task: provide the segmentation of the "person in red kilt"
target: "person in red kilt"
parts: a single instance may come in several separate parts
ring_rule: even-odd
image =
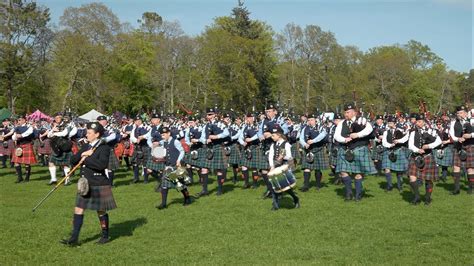
[[[412,152],[409,164],[409,168],[408,172],[410,184],[414,194],[414,198],[411,203],[415,205],[419,204],[421,201],[419,193],[417,178],[425,182],[425,187],[426,191],[425,198],[425,205],[431,204],[431,196],[433,189],[433,180],[437,179],[438,170],[438,166],[436,165],[436,161],[433,155],[432,150],[442,144],[442,142],[439,136],[435,130],[428,127],[425,122],[425,114],[417,114],[416,119],[415,128],[410,132],[408,146]]]
[[[49,162],[49,156],[50,156],[52,152],[50,139],[47,136],[50,129],[50,126],[46,120],[47,119],[41,119],[41,123],[39,127],[39,137],[38,135],[39,143],[38,149],[37,151],[42,164],[42,166],[47,166],[47,162]]]
[[[458,106],[456,109],[456,119],[451,123],[450,127],[449,134],[454,143],[454,165],[453,167],[454,187],[453,195],[458,195],[460,192],[460,184],[461,168],[465,168],[467,172],[467,176],[469,184],[468,194],[472,194],[474,185],[474,119],[471,114],[471,119],[468,119],[468,109],[464,106]]]
[[[12,135],[12,140],[16,142],[15,151],[13,155],[12,161],[15,165],[17,176],[17,181],[14,183],[19,183],[24,181],[27,182],[29,181],[31,172],[31,164],[35,164],[37,163],[35,155],[33,149],[33,141],[34,137],[33,132],[33,127],[26,122],[26,116],[23,115],[18,118],[18,125],[15,127],[13,137]],[[25,179],[23,179],[21,165],[25,165]]]
[[[66,239],[61,240],[60,243],[70,246],[75,246],[79,244],[79,235],[83,222],[85,208],[97,211],[102,231],[101,237],[97,243],[102,244],[109,242],[109,218],[107,211],[117,208],[112,192],[110,180],[106,175],[106,170],[109,164],[109,159],[111,151],[110,147],[99,140],[104,133],[104,127],[97,122],[87,124],[87,138],[88,144],[82,146],[80,151],[71,157],[71,161],[72,165],[77,165],[84,156],[86,158],[82,163],[81,171],[80,175],[87,180],[88,191],[85,195],[77,194],[73,218],[73,229],[70,237]],[[95,150],[91,147],[97,147]]]
[[[134,128],[134,122],[133,118],[128,118],[128,122],[122,127],[121,134],[122,135],[121,139],[121,143],[123,143],[124,147],[123,155],[122,155],[124,160],[126,164],[127,170],[130,170],[131,165],[130,160],[134,152],[134,146],[131,142],[130,137],[130,135]]]

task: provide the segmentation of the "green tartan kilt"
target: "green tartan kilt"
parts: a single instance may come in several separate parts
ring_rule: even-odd
[[[388,150],[384,150],[382,161],[382,169],[389,169],[392,171],[400,172],[404,172],[408,170],[409,162],[407,157],[406,156],[405,148],[403,147],[396,149],[395,152],[397,159],[394,163],[389,159],[389,155],[390,151]]]
[[[154,161],[152,156],[149,156],[147,161],[146,164],[146,168],[155,171],[160,171],[164,169],[165,167],[165,162],[158,162]]]
[[[230,146],[230,154],[228,157],[228,161],[229,165],[239,165],[241,161],[241,156],[240,145],[235,143]]]
[[[270,168],[268,160],[268,153],[263,150],[263,148],[258,148],[257,151],[257,157],[258,157],[256,169],[261,170],[267,170]]]
[[[67,166],[71,165],[71,162],[72,152],[64,152],[60,155],[59,156],[55,153],[53,151],[50,157],[50,161],[49,162],[54,164],[56,166]]]
[[[324,170],[328,168],[329,166],[329,160],[326,152],[326,148],[327,147],[324,146],[320,147],[316,147],[309,150],[304,149],[303,151],[303,155],[301,168],[303,169],[318,170]],[[306,155],[311,151],[314,155],[314,159],[312,163],[307,162],[306,157]]]
[[[120,163],[117,157],[116,156],[113,148],[111,148],[110,152],[108,168],[106,169],[113,171],[119,169],[120,165]]]
[[[436,150],[433,150],[433,155],[435,159],[437,165],[442,166],[449,167],[454,165],[454,153],[453,146],[451,145],[449,145],[441,149],[445,150],[444,151],[444,156],[441,158],[439,158],[438,159]]]
[[[291,145],[291,150],[292,158],[298,160],[300,159],[299,147],[299,143],[297,142],[292,144]]]
[[[354,159],[352,162],[348,162],[345,158],[345,149],[341,147],[338,149],[338,153],[336,167],[336,173],[343,172],[358,174],[373,174],[377,173],[377,171],[371,158],[370,159],[370,154],[369,150],[367,146],[356,147],[353,151],[354,153]]]
[[[196,150],[198,153],[197,159],[193,160],[190,154],[190,165],[195,166],[193,167],[204,168],[206,165],[206,160],[207,162],[206,155],[207,157],[206,153],[207,149],[203,147],[201,147]]]
[[[244,166],[251,169],[257,169],[258,156],[258,150],[260,150],[260,149],[257,145],[253,145],[249,147],[244,147],[241,154],[241,160],[240,165]],[[247,158],[245,150],[247,149],[250,149],[251,153],[251,158],[249,159]]]
[[[407,147],[403,147],[405,148],[406,158],[409,159],[411,157],[412,153],[412,151]]]
[[[330,147],[329,158],[329,165],[334,166],[336,165],[337,161],[337,155],[338,147],[333,144],[328,147]]]
[[[88,195],[84,196],[77,194],[76,201],[76,207],[84,209],[88,209],[100,211],[106,211],[111,210],[117,208],[112,192],[110,184],[105,186],[90,186]]]
[[[377,160],[378,161],[382,161],[383,157],[383,155],[385,151],[385,148],[383,153],[381,153],[377,152],[376,146],[371,148],[371,159],[375,161]]]
[[[163,178],[162,176],[161,181],[160,187],[164,189],[172,189],[176,188],[176,185],[172,182],[167,179],[166,180],[164,176]]]
[[[227,164],[226,157],[224,153],[224,146],[222,145],[214,145],[211,147],[207,147],[202,149],[204,150],[206,155],[203,168],[206,168],[214,170],[222,170],[227,169]],[[209,160],[207,157],[207,149],[211,149],[213,150],[213,154],[212,159]]]
[[[141,165],[146,165],[146,164],[151,156],[151,148],[148,146],[141,146],[134,144],[134,150],[131,158],[131,162],[132,164]],[[137,155],[139,150],[143,152],[143,155],[140,159]]]

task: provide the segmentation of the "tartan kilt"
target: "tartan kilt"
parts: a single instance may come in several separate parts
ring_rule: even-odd
[[[329,149],[330,149],[329,156],[329,165],[334,166],[337,164],[337,155],[338,147],[336,146],[333,147],[334,144],[332,144]]]
[[[126,140],[122,141],[122,142],[124,146],[123,156],[127,156],[129,157],[133,156],[134,148],[135,148],[133,144],[129,141],[131,140]],[[125,148],[125,144],[123,143],[128,142],[129,144],[129,148]]]
[[[299,160],[301,156],[300,157],[299,147],[299,143],[297,142],[292,144],[291,145],[291,154],[293,159]]]
[[[247,147],[244,147],[242,151],[240,165],[252,169],[257,169],[257,165],[258,157],[257,158],[258,152],[256,151],[261,149],[257,145],[253,145],[248,147],[249,150],[250,148],[252,158],[248,160],[245,151],[246,148],[247,150]]]
[[[465,167],[466,169],[470,168],[474,168],[474,145],[467,145],[469,146],[464,146],[465,151],[466,149],[467,154],[467,158],[465,161],[461,161],[459,155],[458,150],[456,149],[453,150],[454,154],[454,166]]]
[[[228,157],[228,161],[229,165],[240,164],[241,160],[241,153],[239,144],[238,144],[235,143],[230,146],[230,154]]]
[[[87,209],[101,211],[106,211],[114,209],[117,207],[112,192],[111,185],[106,185],[104,186],[90,186],[88,195],[84,196],[78,194],[76,198],[76,206],[83,209]]]
[[[9,156],[13,154],[14,146],[13,141],[11,140],[7,140],[8,146],[7,148],[3,147],[3,142],[0,142],[0,154],[6,155]]]
[[[197,159],[193,160],[191,155],[192,149],[190,153],[189,154],[189,161],[188,163],[192,166],[196,167],[201,168],[205,167],[206,161],[206,149],[202,147],[201,148],[195,149],[198,153],[198,155]]]
[[[375,146],[371,148],[371,159],[375,161],[375,160],[380,161],[382,161],[384,153],[385,153],[385,148],[383,153],[378,153],[376,147],[377,146]]]
[[[50,161],[48,162],[52,163],[57,166],[69,166],[71,163],[72,152],[64,152],[59,156],[53,152],[52,153],[50,157]]]
[[[114,153],[117,158],[118,159],[122,157],[124,152],[124,147],[123,143],[117,143],[114,148]]]
[[[453,166],[454,162],[454,151],[452,145],[449,145],[443,148],[444,152],[444,156],[441,159],[436,156],[436,152],[437,151],[433,150],[433,155],[436,161],[436,164],[440,165],[438,166],[443,166],[448,167]]]
[[[38,154],[46,155],[50,155],[52,152],[51,144],[51,140],[48,138],[41,142],[40,140],[40,144],[43,143],[43,147],[40,146],[42,145],[38,145],[38,146],[37,150]]]
[[[161,182],[160,187],[166,189],[172,189],[176,188],[176,185],[172,182],[167,179],[166,180],[163,176],[161,179]]]
[[[17,157],[15,153],[16,152],[13,152],[12,161],[14,163],[31,165],[32,164],[36,164],[37,162],[34,152],[32,143],[24,143],[26,144],[17,145],[17,149],[19,147],[23,149],[23,152],[21,157]]]
[[[109,158],[109,163],[107,169],[113,171],[119,169],[120,165],[120,163],[118,159],[115,154],[114,149],[115,148],[111,148]]]
[[[406,152],[404,151],[405,147],[401,147],[397,149],[394,152],[397,158],[396,162],[392,162],[389,158],[390,150],[385,149],[383,153],[382,164],[382,169],[389,169],[392,171],[400,172],[404,172],[408,170],[409,161],[406,157]]]
[[[133,153],[131,159],[132,164],[142,165],[146,165],[146,164],[148,160],[151,156],[151,148],[148,146],[140,146],[135,144],[134,146]],[[143,152],[143,156],[142,158],[138,158],[137,155],[137,151],[140,150]]]
[[[160,171],[164,169],[165,167],[165,162],[158,162],[154,161],[152,156],[149,156],[145,166],[148,169],[155,171]]]
[[[213,145],[212,148],[213,152],[213,156],[211,160],[207,159],[207,157],[205,157],[204,165],[203,168],[206,168],[214,170],[223,170],[227,169],[227,164],[226,157],[224,153],[224,146],[222,145]],[[204,151],[207,156],[207,150],[210,147],[203,148]]]
[[[436,164],[435,160],[432,154],[427,154],[429,155],[424,156],[424,160],[425,164],[424,168],[421,169],[416,166],[415,161],[415,157],[417,156],[412,156],[410,157],[408,174],[410,176],[415,176],[424,180],[433,180],[437,178],[438,176],[438,168]]]
[[[352,173],[357,174],[373,174],[378,173],[371,158],[369,150],[367,146],[356,147],[353,151],[354,153],[354,161],[348,162],[345,158],[345,150],[343,147],[339,147],[337,154],[336,171],[337,173],[342,172]]]
[[[79,148],[77,142],[78,141],[75,141],[71,140],[72,145],[72,149],[71,150],[73,154],[77,154],[75,153],[79,152]]]
[[[266,170],[270,169],[268,158],[268,153],[267,153],[262,149],[264,148],[257,148],[257,158],[258,158],[257,162],[256,169],[261,170]]]
[[[318,170],[324,170],[328,168],[329,166],[328,157],[326,152],[326,148],[327,147],[324,146],[320,147],[316,147],[309,150],[304,149],[303,151],[303,155],[301,168],[303,169]],[[306,159],[306,155],[310,152],[313,152],[314,155],[314,159],[312,163],[308,163]]]

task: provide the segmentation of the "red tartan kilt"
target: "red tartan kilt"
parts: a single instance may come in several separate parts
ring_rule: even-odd
[[[123,157],[124,156],[132,157],[131,156],[133,155],[134,149],[134,145],[132,143],[131,144],[129,140],[125,140],[130,143],[130,145],[128,149],[124,147]]]
[[[461,161],[459,155],[459,151],[456,149],[454,149],[454,166],[463,167],[468,168],[466,169],[473,168],[474,168],[474,145],[470,145],[463,148],[467,151],[467,158],[465,161]]]
[[[43,142],[43,146],[42,148],[39,144],[37,150],[38,154],[49,155],[52,153],[52,147],[51,149],[50,139],[45,139]]]
[[[13,142],[10,140],[8,140],[7,143],[8,143],[8,147],[6,148],[3,147],[3,142],[0,143],[0,154],[4,155],[9,156],[12,154],[13,146]]]
[[[438,167],[435,162],[435,159],[430,155],[424,157],[425,166],[421,169],[416,166],[415,161],[415,157],[411,156],[409,163],[409,167],[408,174],[410,176],[415,176],[418,178],[425,180],[433,180],[437,178],[438,172]]]
[[[124,153],[124,145],[123,143],[119,143],[115,146],[114,150],[115,156],[119,159],[121,158]]]
[[[72,148],[71,150],[73,154],[77,154],[75,153],[79,152],[79,149],[76,141],[71,141],[72,143]]]
[[[17,157],[15,153],[14,151],[13,153],[12,163],[25,164],[29,164],[27,165],[36,164],[37,162],[33,149],[33,147],[32,143],[26,143],[28,144],[23,144],[16,147],[20,147],[23,149],[23,153],[21,157]]]

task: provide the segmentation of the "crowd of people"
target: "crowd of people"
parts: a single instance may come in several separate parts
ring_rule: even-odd
[[[285,191],[292,197],[295,209],[300,207],[300,200],[295,192],[296,182],[294,172],[301,170],[303,174],[303,181],[299,188],[302,193],[310,191],[310,181],[313,172],[315,180],[315,190],[323,189],[323,172],[329,168],[334,183],[345,186],[345,201],[361,201],[364,195],[363,180],[369,175],[383,175],[386,179],[385,191],[390,192],[396,187],[401,193],[406,178],[413,194],[412,204],[416,205],[423,201],[418,188],[424,183],[425,189],[424,204],[431,205],[434,181],[448,182],[448,172],[453,178],[454,185],[453,196],[461,192],[462,175],[466,177],[468,194],[472,194],[474,183],[474,123],[473,110],[463,105],[457,107],[452,115],[444,114],[432,118],[427,112],[407,114],[364,115],[358,112],[355,104],[345,104],[343,113],[304,114],[297,117],[290,115],[280,115],[275,105],[267,104],[264,113],[249,113],[241,115],[208,107],[204,116],[164,116],[154,112],[146,122],[141,115],[111,121],[110,117],[100,116],[94,122],[78,123],[67,113],[55,115],[54,121],[27,121],[25,116],[19,116],[15,120],[5,119],[2,123],[0,142],[0,156],[3,168],[8,168],[7,160],[16,171],[16,183],[28,182],[31,175],[31,165],[38,164],[49,168],[50,178],[49,185],[57,184],[57,168],[66,175],[75,164],[82,163],[80,175],[89,181],[89,192],[78,195],[74,217],[74,228],[72,237],[62,242],[76,245],[84,209],[97,209],[104,235],[99,242],[106,243],[108,239],[108,216],[106,212],[116,207],[112,194],[115,171],[121,167],[131,172],[133,183],[148,183],[151,176],[158,181],[157,191],[161,192],[161,201],[157,206],[158,210],[167,208],[168,191],[175,188],[183,194],[185,206],[193,202],[186,186],[197,183],[203,188],[194,198],[208,196],[209,175],[215,174],[217,181],[216,196],[226,193],[223,183],[227,181],[246,189],[257,188],[261,182],[267,187],[262,198],[272,198],[272,210],[278,210],[281,197]],[[396,182],[391,181],[393,173],[396,177]],[[231,167],[231,178],[226,177]],[[67,178],[66,185],[72,182]]]

